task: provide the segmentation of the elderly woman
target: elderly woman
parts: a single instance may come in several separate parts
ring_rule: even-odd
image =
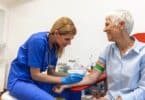
[[[61,92],[63,89],[75,86],[78,86],[90,84],[94,83],[105,69],[106,70],[108,86],[108,90],[106,95],[105,96],[98,99],[96,100],[145,100],[145,44],[140,42],[134,38],[130,36],[130,34],[132,30],[134,22],[132,17],[130,13],[126,10],[115,10],[117,11],[110,12],[106,17],[104,32],[106,32],[109,41],[114,42],[110,44],[105,48],[105,49],[100,55],[97,62],[96,66],[94,67],[94,71],[89,75],[87,76],[79,83],[71,85],[65,85],[61,86],[58,90],[56,87],[56,92]]]

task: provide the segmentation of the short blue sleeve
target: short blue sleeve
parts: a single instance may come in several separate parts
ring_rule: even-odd
[[[108,55],[110,48],[111,45],[110,45],[106,47],[100,54],[98,58],[98,59],[101,63],[106,64],[107,55]]]
[[[35,36],[29,40],[28,43],[28,65],[31,67],[35,67],[40,68],[42,65],[44,57],[45,50],[46,48],[45,41],[42,39],[38,37],[35,37]]]

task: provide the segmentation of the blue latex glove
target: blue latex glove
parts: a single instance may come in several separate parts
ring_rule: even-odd
[[[78,82],[79,82],[83,79],[84,75],[76,73],[72,73],[74,74],[70,74],[67,76],[62,78],[61,83],[64,84],[72,84]]]

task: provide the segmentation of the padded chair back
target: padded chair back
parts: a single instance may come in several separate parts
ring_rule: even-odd
[[[138,40],[142,42],[145,42],[145,32],[140,32],[142,33],[136,33],[132,35]]]

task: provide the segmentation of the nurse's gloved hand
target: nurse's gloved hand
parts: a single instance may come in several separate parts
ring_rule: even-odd
[[[71,84],[79,82],[83,79],[84,75],[76,73],[71,73],[73,74],[69,74],[68,76],[62,78],[61,83],[64,84]]]

